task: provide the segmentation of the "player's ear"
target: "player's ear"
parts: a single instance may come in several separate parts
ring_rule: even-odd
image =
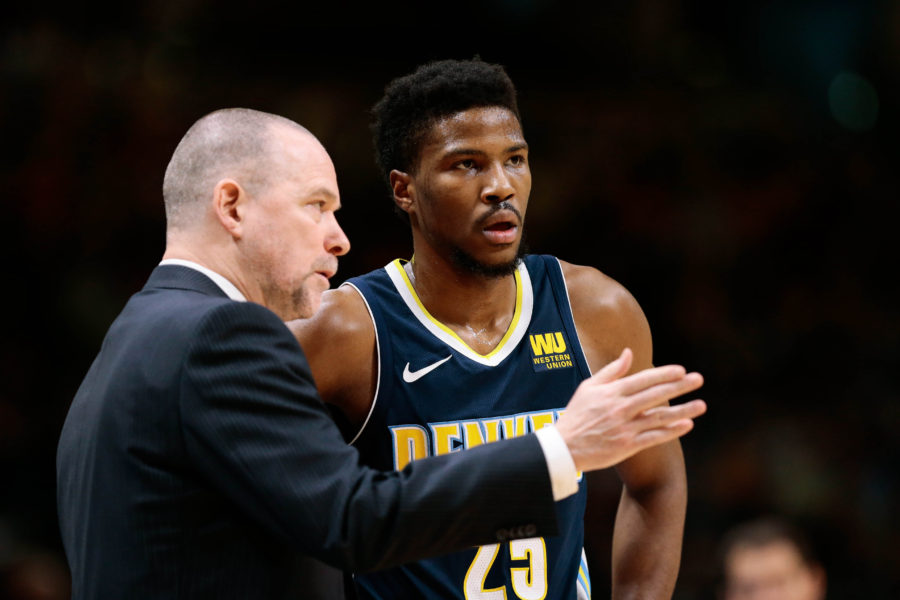
[[[402,210],[408,214],[413,207],[414,203],[414,184],[410,175],[401,171],[395,169],[390,172],[389,177],[390,184],[393,191],[394,201],[397,206]]]
[[[238,238],[242,237],[243,231],[246,205],[248,200],[247,195],[239,183],[231,179],[222,179],[215,185],[213,196],[213,210],[218,220],[222,225],[233,237]]]

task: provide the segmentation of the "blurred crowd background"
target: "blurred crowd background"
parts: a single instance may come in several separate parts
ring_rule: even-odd
[[[716,552],[725,531],[748,518],[771,513],[788,516],[809,532],[826,570],[830,598],[891,598],[900,596],[900,473],[900,361],[895,217],[900,189],[897,148],[900,58],[900,4],[883,0],[610,1],[492,0],[472,3],[303,3],[140,0],[116,3],[15,3],[0,20],[0,167],[5,265],[0,366],[0,598],[66,598],[68,574],[55,520],[55,448],[65,412],[111,321],[159,260],[165,243],[161,185],[165,164],[181,136],[198,117],[219,107],[244,106],[283,114],[303,124],[322,140],[336,164],[345,208],[339,216],[353,244],[333,284],[410,254],[409,231],[396,217],[373,161],[367,113],[387,82],[429,59],[474,57],[505,65],[518,88],[535,181],[526,225],[530,250],[597,267],[626,285],[642,305],[654,331],[656,363],[680,362],[705,374],[709,412],[684,441],[690,480],[690,503],[677,599],[713,599],[719,580]],[[588,544],[595,598],[608,597],[608,538],[619,487],[614,476],[602,473],[592,481]]]

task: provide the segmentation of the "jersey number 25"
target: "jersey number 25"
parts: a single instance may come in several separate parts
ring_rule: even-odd
[[[508,546],[511,560],[529,560],[529,567],[510,568],[513,597],[523,600],[543,600],[547,593],[547,573],[546,546],[543,538],[537,537],[510,541],[502,546]],[[500,550],[501,544],[494,544],[479,547],[475,557],[467,572],[464,583],[465,600],[507,600],[507,586],[485,589],[484,585],[488,574]]]

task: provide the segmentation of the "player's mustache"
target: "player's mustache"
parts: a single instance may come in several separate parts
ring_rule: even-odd
[[[515,206],[507,200],[491,206],[487,213],[478,219],[477,224],[480,225],[497,212],[503,210],[507,210],[513,212],[517,218],[520,225],[524,222],[522,215]]]

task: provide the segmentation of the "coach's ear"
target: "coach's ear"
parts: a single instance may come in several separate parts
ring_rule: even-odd
[[[390,182],[393,192],[395,205],[408,214],[414,210],[414,184],[410,175],[406,173],[396,170],[392,170],[389,175]]]
[[[247,195],[239,183],[231,179],[222,179],[215,185],[213,197],[213,210],[217,218],[222,225],[233,237],[238,238],[242,237],[247,199]]]

